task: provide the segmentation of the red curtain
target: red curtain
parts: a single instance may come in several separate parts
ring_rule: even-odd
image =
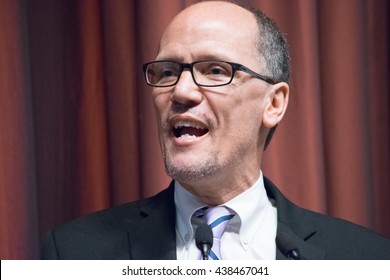
[[[168,185],[170,179],[165,175],[157,138],[150,88],[145,85],[142,74],[142,63],[154,59],[161,34],[168,23],[177,12],[195,1],[171,0],[55,0],[1,0],[0,6],[0,259],[39,259],[41,245],[47,231],[57,225],[87,213],[154,194]],[[239,2],[262,9],[276,21],[289,40],[292,57],[291,97],[287,115],[278,128],[263,161],[263,170],[289,198],[303,207],[349,220],[390,236],[390,114],[389,79],[390,75],[389,1],[339,0],[244,0]]]

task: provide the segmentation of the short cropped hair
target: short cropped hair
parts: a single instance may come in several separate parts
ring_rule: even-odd
[[[261,59],[265,64],[265,68],[266,74],[272,78],[277,82],[284,82],[288,83],[290,78],[290,58],[287,40],[274,21],[261,11],[250,7],[241,6],[249,11],[255,16],[257,23],[259,33],[258,38],[258,49]],[[270,129],[265,141],[264,151],[269,144],[277,126],[277,125]]]

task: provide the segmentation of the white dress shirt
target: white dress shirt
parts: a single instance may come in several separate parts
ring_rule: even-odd
[[[221,251],[223,259],[255,259],[274,260],[276,257],[276,243],[275,243],[277,224],[277,211],[268,198],[265,190],[262,172],[260,172],[259,178],[254,185],[244,192],[223,205],[231,209],[236,214],[229,222],[221,239]],[[176,226],[177,260],[193,260],[200,259],[200,253],[195,244],[194,233],[200,222],[198,219],[193,217],[195,211],[207,205],[194,195],[188,191],[176,181],[175,184],[174,197],[176,209]]]

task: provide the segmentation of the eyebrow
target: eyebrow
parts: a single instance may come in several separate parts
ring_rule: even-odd
[[[182,63],[191,63],[195,61],[202,61],[206,60],[219,61],[230,61],[234,62],[233,59],[223,55],[217,54],[208,54],[204,55],[196,56],[196,58],[190,61],[186,61],[185,59],[180,58],[180,56],[166,56],[156,57],[156,60],[160,60],[177,62]]]

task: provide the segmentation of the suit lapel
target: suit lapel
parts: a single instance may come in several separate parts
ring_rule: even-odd
[[[324,259],[325,255],[324,251],[310,244],[310,239],[317,234],[316,228],[306,220],[302,209],[295,205],[286,198],[282,194],[271,181],[264,177],[265,187],[269,198],[275,200],[278,218],[277,231],[277,235],[283,233],[287,234],[289,236],[294,247],[298,248],[302,256],[307,259]],[[277,247],[276,259],[287,259]]]
[[[174,183],[172,182],[169,188],[150,199],[141,201],[139,207],[139,217],[130,226],[128,232],[130,247],[130,253],[132,259],[172,260],[176,259],[176,242],[175,223],[176,215],[174,201]],[[301,255],[307,259],[324,259],[325,255],[324,251],[310,244],[310,239],[317,234],[316,230],[313,226],[305,220],[302,209],[292,203],[286,198],[280,192],[273,183],[264,177],[265,187],[269,198],[275,200],[278,218],[277,234],[282,232],[287,233],[295,245],[300,251]],[[277,247],[276,259],[280,260],[287,259]]]
[[[169,188],[149,200],[145,200],[140,203],[139,220],[138,218],[128,231],[131,255],[133,259],[171,260],[176,259],[176,247],[175,224],[175,207],[173,197],[173,182]]]

